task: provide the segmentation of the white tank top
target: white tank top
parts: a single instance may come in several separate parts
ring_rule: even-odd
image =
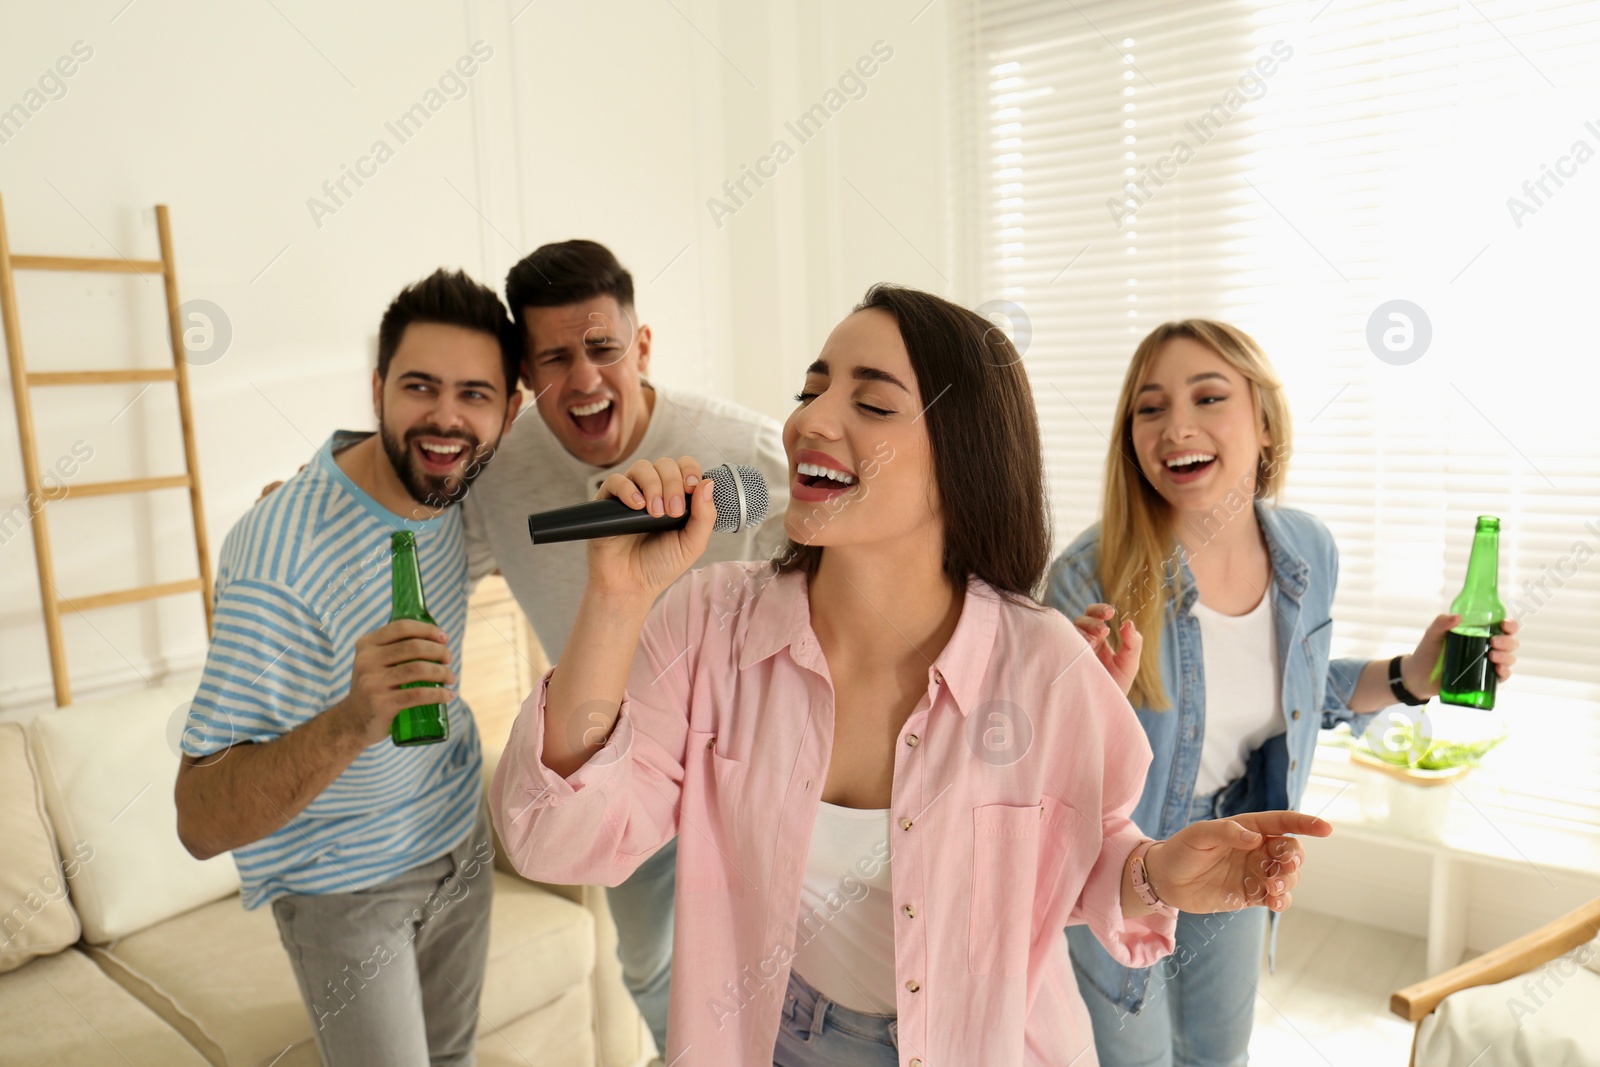
[[[1252,610],[1241,616],[1226,616],[1196,601],[1192,610],[1201,630],[1205,707],[1204,732],[1195,796],[1203,796],[1214,792],[1243,774],[1248,756],[1269,738],[1287,730],[1283,720],[1281,671],[1270,590]]]
[[[854,809],[821,802],[816,820],[803,879],[793,967],[807,983],[847,1010],[880,1015],[895,1015],[894,927],[890,864],[890,814],[888,809]]]

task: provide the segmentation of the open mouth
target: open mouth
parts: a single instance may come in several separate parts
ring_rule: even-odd
[[[855,484],[857,479],[853,474],[830,467],[817,464],[799,463],[797,467],[797,482],[804,487],[827,490],[837,490],[846,489]]]
[[[1203,452],[1190,452],[1166,458],[1163,462],[1173,479],[1180,482],[1190,481],[1198,478],[1215,464],[1217,458],[1215,454]]]
[[[607,398],[587,403],[569,406],[566,413],[580,435],[586,439],[595,440],[603,439],[609,431],[615,410],[615,405],[611,399]]]
[[[431,474],[438,475],[447,474],[456,468],[465,455],[471,451],[471,443],[461,439],[432,438],[426,440],[414,438],[413,447],[424,470]]]
[[[859,483],[859,478],[832,458],[816,451],[810,451],[811,459],[795,458],[795,480],[789,491],[790,496],[798,501],[812,502],[827,501],[848,492]],[[830,462],[813,462],[813,459],[829,459]]]

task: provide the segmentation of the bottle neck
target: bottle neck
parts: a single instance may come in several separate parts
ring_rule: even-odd
[[[1476,531],[1464,588],[1495,591],[1497,586],[1498,570],[1498,531],[1493,529]]]
[[[428,619],[420,571],[414,546],[407,545],[395,548],[392,558],[392,606],[391,619]]]
[[[1498,594],[1498,529],[1489,528],[1476,530],[1465,580],[1460,594],[1452,606],[1452,612],[1463,615],[1463,625],[1484,625],[1502,620],[1504,613]]]

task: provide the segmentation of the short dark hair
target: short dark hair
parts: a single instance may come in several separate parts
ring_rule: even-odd
[[[593,240],[574,239],[543,245],[517,263],[508,273],[506,281],[506,299],[519,332],[525,325],[524,309],[530,307],[559,307],[577,303],[602,295],[612,296],[620,307],[631,310],[634,305],[633,278],[609,249]]]
[[[943,572],[957,590],[965,589],[969,577],[976,575],[1013,602],[1035,604],[1049,560],[1051,537],[1039,426],[1029,381],[1013,343],[994,323],[973,311],[924,291],[881,283],[871,288],[853,311],[882,310],[894,317],[911,362],[923,404],[936,487],[944,522]],[[814,574],[824,548],[789,542],[778,556],[778,570]]]
[[[512,323],[498,295],[491,289],[477,282],[461,271],[448,272],[441,268],[427,277],[404,288],[388,307],[380,325],[377,366],[380,379],[386,378],[388,369],[407,327],[413,323],[431,323],[456,326],[484,333],[496,339],[499,345],[507,395],[516,387],[522,357],[522,333]]]

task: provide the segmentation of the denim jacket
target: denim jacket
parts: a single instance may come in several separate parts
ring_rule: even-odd
[[[1360,659],[1330,660],[1331,609],[1338,573],[1338,551],[1329,530],[1310,513],[1254,502],[1270,558],[1272,577],[1270,588],[1282,678],[1282,707],[1285,731],[1252,754],[1245,777],[1224,790],[1222,815],[1298,805],[1307,785],[1319,729],[1348,720],[1359,734],[1373,715],[1353,713],[1347,705],[1367,661]],[[1180,552],[1162,574],[1169,591],[1169,609],[1161,629],[1160,656],[1161,677],[1171,708],[1162,712],[1134,706],[1154,753],[1142,795],[1131,816],[1147,836],[1163,840],[1187,825],[1200,763],[1205,723],[1205,687],[1200,624],[1191,611],[1198,594],[1190,571]],[[1070,618],[1077,618],[1089,604],[1105,601],[1098,577],[1099,527],[1086,529],[1052,565],[1045,602]],[[1150,971],[1121,968],[1101,949],[1086,960],[1074,947],[1074,959],[1111,1000],[1126,1011],[1140,1010]]]

